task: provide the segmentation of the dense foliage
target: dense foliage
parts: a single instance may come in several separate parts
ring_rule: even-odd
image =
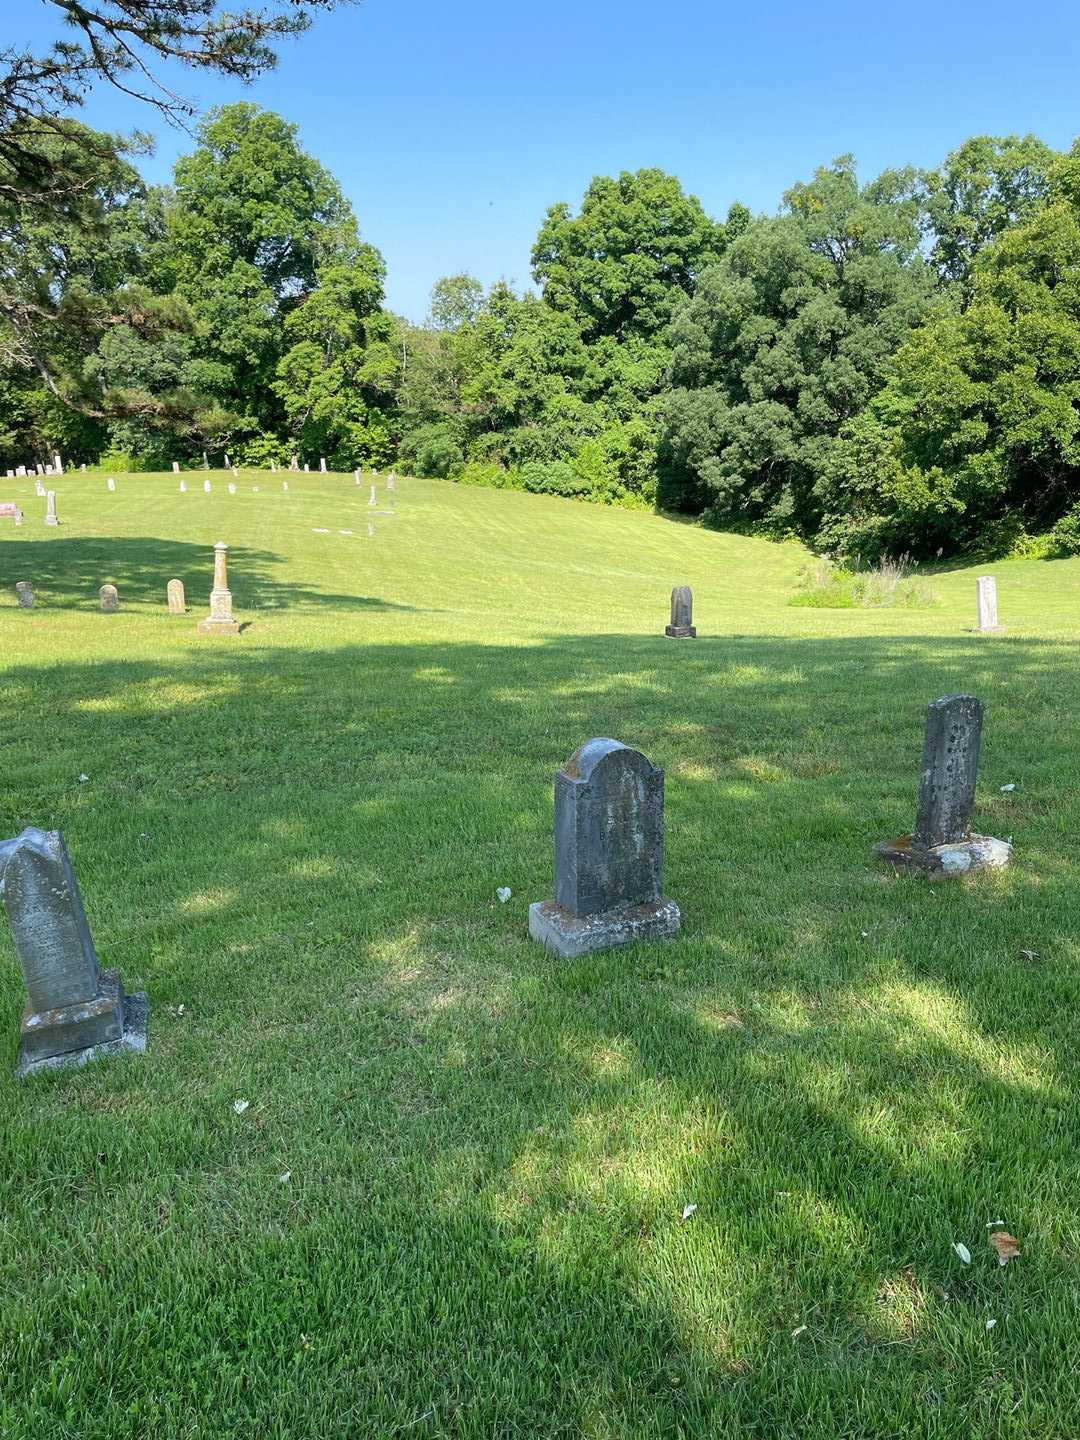
[[[718,222],[673,177],[653,168],[593,180],[576,212],[563,202],[548,209],[532,251],[535,293],[452,274],[436,282],[427,321],[415,326],[385,309],[383,257],[363,240],[340,186],[298,143],[295,128],[274,114],[241,103],[208,114],[168,188],[148,190],[117,143],[89,132],[38,135],[47,166],[81,170],[78,200],[0,201],[0,466],[60,448],[71,457],[150,465],[224,449],[254,464],[300,451],[340,468],[397,462],[423,474],[610,503],[654,505],[701,516],[714,525],[797,535],[851,560],[1030,544],[1055,526],[1055,547],[1072,546],[1080,487],[1080,148],[1061,156],[1033,137],[973,137],[931,172],[892,170],[864,183],[845,156],[788,190],[776,215],[755,217],[737,204]]]

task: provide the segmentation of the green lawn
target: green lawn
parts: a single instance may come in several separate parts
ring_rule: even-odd
[[[938,575],[933,610],[820,612],[788,606],[802,553],[643,515],[410,479],[399,482],[395,515],[372,513],[350,477],[248,475],[231,498],[221,474],[179,496],[174,476],[60,477],[58,530],[46,530],[31,481],[0,481],[0,499],[21,499],[27,524],[0,529],[0,838],[33,823],[65,831],[101,957],[151,997],[149,1052],[17,1084],[12,1078],[23,986],[6,931],[0,939],[0,1431],[7,1440],[341,1440],[362,1437],[1021,1437],[1080,1435],[1080,893],[1078,887],[1080,561],[996,564],[1004,637],[975,637],[975,570]],[[562,963],[526,939],[527,903],[552,895],[552,773],[589,735],[614,735],[667,770],[667,889],[685,916],[679,940]],[[950,886],[894,876],[870,860],[871,843],[911,827],[926,701],[963,688],[988,704],[977,828],[1015,839],[1015,868]],[[227,539],[240,637],[200,638],[217,539]],[[672,584],[693,585],[698,641],[662,638]],[[985,1237],[989,1220],[1005,1220],[1023,1255],[1000,1269]],[[189,617],[167,617],[164,585],[175,575],[187,584]],[[14,582],[34,579],[38,609],[15,609]],[[122,613],[99,614],[97,588],[117,583]]]

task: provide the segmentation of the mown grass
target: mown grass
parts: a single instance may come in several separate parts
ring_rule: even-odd
[[[1070,1437],[1080,1433],[1080,1079],[1080,914],[1077,849],[1080,560],[997,565],[1003,637],[974,636],[975,570],[936,575],[933,610],[817,611],[789,607],[802,553],[640,515],[416,480],[401,481],[394,515],[369,515],[366,492],[342,477],[243,477],[239,496],[177,494],[174,477],[62,478],[59,531],[45,531],[30,482],[6,482],[28,523],[0,533],[3,777],[0,835],[34,822],[66,832],[101,957],[152,998],[149,1053],[17,1084],[11,1077],[23,990],[9,939],[0,938],[0,1357],[0,1432],[12,1440],[438,1436]],[[551,775],[582,739],[596,733],[635,743],[667,771],[667,891],[684,909],[680,939],[564,964],[526,940],[526,905],[551,894]],[[911,824],[925,702],[962,688],[988,703],[977,827],[1016,841],[1014,870],[937,888],[875,866],[868,846]],[[216,539],[229,540],[235,609],[249,627],[235,640],[198,638]],[[697,642],[663,639],[671,584],[694,586]],[[1000,1269],[984,1237],[998,1218],[1020,1239],[1022,1257]],[[187,582],[189,617],[169,620],[163,592],[173,574]],[[35,579],[40,608],[17,612],[13,585]],[[118,584],[121,614],[97,613],[97,586]]]

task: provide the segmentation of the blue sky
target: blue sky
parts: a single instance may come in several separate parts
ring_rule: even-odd
[[[1059,0],[1019,8],[993,0],[882,5],[836,0],[827,8],[789,0],[728,5],[685,0],[646,4],[633,0],[548,0],[539,6],[481,0],[367,0],[317,20],[308,35],[284,47],[277,70],[250,87],[184,75],[172,80],[203,107],[245,97],[298,123],[302,143],[336,176],[356,210],[365,238],[380,247],[388,264],[387,303],[415,320],[423,317],[431,284],[438,276],[466,269],[487,283],[501,277],[528,283],[530,247],[546,207],[562,199],[576,206],[592,175],[655,165],[672,172],[720,218],[736,198],[757,211],[773,212],[787,186],[844,151],[856,154],[864,179],[893,164],[932,165],[970,134],[1032,131],[1061,148],[1080,133],[1080,9]],[[163,181],[191,139],[158,123],[150,111],[102,87],[83,111],[88,123],[111,129],[150,128],[158,135],[157,154],[142,167],[150,180]],[[0,44],[41,43],[57,35],[56,9],[42,0],[0,0]]]

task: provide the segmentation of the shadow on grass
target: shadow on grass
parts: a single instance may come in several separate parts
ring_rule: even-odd
[[[15,761],[5,778],[0,833],[37,822],[66,830],[101,954],[152,995],[151,1052],[144,1059],[8,1090],[7,1237],[14,1254],[65,1256],[62,1282],[48,1259],[3,1269],[18,1345],[8,1371],[15,1416],[47,1431],[69,1413],[95,1417],[79,1436],[180,1435],[206,1407],[216,1422],[292,1434],[760,1436],[1069,1434],[1076,1403],[1063,1383],[1080,1329],[1075,1176],[1080,1159],[1076,881],[1070,834],[1080,795],[1080,761],[1063,745],[1080,695],[1074,646],[1023,641],[751,638],[677,645],[660,637],[588,636],[525,646],[383,645],[316,654],[261,646],[140,661],[17,667],[7,672],[0,715]],[[561,963],[525,939],[525,904],[551,895],[551,773],[592,733],[635,743],[667,771],[667,891],[685,910],[677,941]],[[977,827],[1016,839],[1014,872],[937,889],[872,864],[869,844],[911,824],[926,701],[965,688],[989,706]],[[985,1252],[986,1222],[1000,1216],[1022,1237],[1024,1259],[1001,1272]],[[21,987],[5,940],[3,1028],[13,1055]],[[107,1388],[84,1354],[91,1328],[111,1360]],[[234,1125],[235,1095],[251,1097],[254,1120]],[[969,1270],[954,1257],[957,1238],[976,1252]]]
[[[165,609],[167,581],[176,577],[184,583],[189,610],[205,604],[213,582],[213,547],[198,544],[153,538],[75,538],[69,539],[7,542],[0,538],[0,588],[10,593],[19,580],[32,579],[37,606],[53,605],[76,610],[98,610],[100,586],[106,583],[117,585],[121,606],[146,603]],[[308,605],[342,609],[410,610],[414,607],[363,596],[333,593],[274,578],[273,569],[284,561],[278,554],[237,545],[229,548],[230,581],[234,589],[242,587],[244,609],[269,611]]]

